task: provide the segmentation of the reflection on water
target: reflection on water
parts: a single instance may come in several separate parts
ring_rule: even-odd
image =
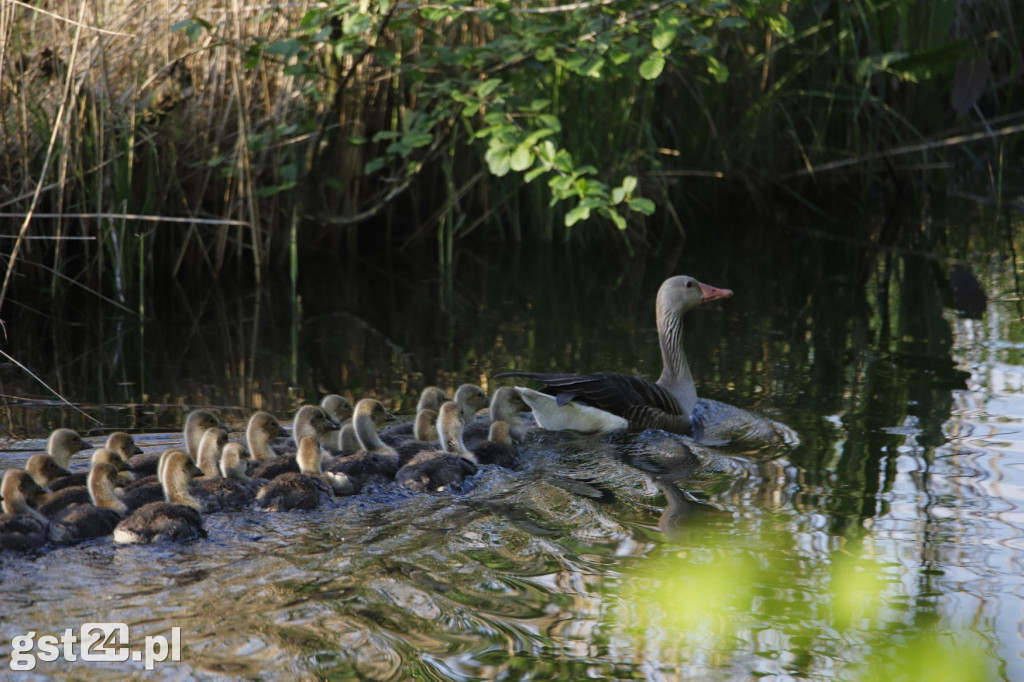
[[[1012,294],[1013,264],[995,259],[980,272],[993,301],[982,320],[960,319],[947,308],[948,287],[936,262],[916,255],[876,254],[844,242],[799,236],[737,257],[724,243],[703,245],[700,256],[630,262],[600,254],[588,259],[509,255],[459,264],[451,289],[423,264],[403,263],[379,273],[308,274],[295,322],[286,288],[231,297],[164,292],[144,327],[123,318],[51,321],[20,311],[12,320],[38,343],[12,349],[104,426],[56,404],[26,405],[8,397],[9,430],[21,437],[0,454],[0,467],[19,465],[57,423],[73,425],[99,439],[108,429],[129,428],[146,450],[169,445],[188,405],[212,405],[237,426],[253,408],[270,409],[281,417],[327,390],[381,397],[405,415],[423,384],[481,381],[504,369],[611,369],[655,375],[660,370],[652,298],[663,276],[687,271],[737,292],[732,300],[694,312],[687,320],[687,352],[704,395],[768,411],[800,431],[800,445],[753,452],[688,449],[678,436],[656,433],[596,437],[535,432],[518,471],[484,468],[464,495],[418,495],[383,488],[313,512],[208,515],[209,540],[180,546],[114,547],[107,539],[52,549],[38,556],[0,555],[0,666],[7,669],[12,638],[27,631],[56,634],[95,621],[126,621],[136,641],[181,627],[183,661],[155,665],[158,676],[337,677],[459,679],[580,678],[732,679],[759,676],[875,678],[902,670],[918,680],[930,664],[961,679],[1024,678],[1021,597],[1024,503],[1024,333]],[[96,678],[140,671],[141,663],[40,661],[37,674]],[[7,367],[0,374],[6,396],[43,397],[46,392]],[[944,637],[938,648],[922,636],[932,627]]]

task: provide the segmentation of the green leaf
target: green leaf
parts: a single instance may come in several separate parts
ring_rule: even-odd
[[[533,163],[535,158],[533,153],[527,145],[519,145],[512,153],[509,159],[509,165],[512,171],[521,172],[527,170]]]
[[[707,56],[708,66],[708,71],[715,79],[720,84],[725,83],[729,77],[729,73],[728,68],[714,57],[710,55]]]
[[[555,200],[563,199],[574,194],[574,182],[572,177],[561,175],[556,175],[549,180],[549,187],[552,191]]]
[[[287,183],[295,184],[298,176],[298,166],[294,163],[288,163],[280,166],[279,171],[281,178]]]
[[[718,23],[721,28],[734,29],[741,29],[747,26],[747,21],[745,18],[736,16],[729,16],[721,18]]]
[[[550,128],[542,128],[533,132],[521,141],[521,146],[526,146],[531,147],[536,144],[539,140],[554,134],[554,130]]]
[[[561,131],[562,127],[559,119],[557,116],[550,114],[540,114],[537,118],[538,122],[545,127],[552,129],[556,133]]]
[[[639,73],[642,78],[646,80],[655,80],[662,72],[665,65],[665,59],[660,53],[655,53],[642,62],[639,68]]]
[[[490,172],[497,177],[502,177],[508,174],[510,170],[510,155],[508,146],[501,144],[492,144],[485,154],[485,160],[488,165]]]
[[[481,85],[476,89],[480,97],[484,98],[491,94],[502,82],[502,80],[496,78],[494,79],[489,79],[480,84]]]
[[[794,28],[791,22],[783,15],[778,15],[774,16],[769,16],[767,20],[770,30],[780,37],[789,38],[794,35]]]
[[[609,51],[607,56],[613,65],[619,66],[630,60],[632,56],[631,52],[615,48],[611,48]]]
[[[556,155],[556,149],[553,143],[549,140],[546,140],[539,145],[538,156],[545,162],[552,165],[555,161]]]
[[[923,80],[954,72],[960,59],[972,56],[974,51],[970,44],[964,39],[960,39],[933,49],[914,53],[901,59],[896,59],[890,62],[885,70],[902,79],[910,81]]]
[[[671,45],[677,34],[676,28],[665,25],[658,25],[655,29],[652,35],[651,45],[658,51],[664,51]]]
[[[403,136],[402,143],[414,148],[426,146],[430,144],[434,139],[431,133],[424,131],[410,131]]]
[[[617,205],[621,203],[625,199],[627,194],[626,190],[621,187],[618,187],[613,189],[611,197],[612,197],[612,203]]]
[[[624,217],[616,211],[609,211],[608,215],[618,229],[623,230],[627,229],[627,223]]]
[[[655,205],[653,201],[645,198],[633,198],[628,201],[629,206],[632,210],[637,211],[649,216],[653,214],[655,210]]]
[[[298,53],[303,47],[302,43],[294,39],[283,39],[269,43],[265,49],[266,54],[288,57],[291,57]]]
[[[368,14],[356,13],[348,16],[343,27],[343,33],[348,36],[360,35],[368,31],[372,24],[372,19]]]
[[[582,205],[578,205],[566,214],[564,222],[566,227],[570,227],[582,220],[588,219],[590,214],[590,208]]]
[[[638,179],[634,176],[624,176],[622,183],[622,189],[628,194],[632,193],[635,189],[637,185]]]
[[[528,171],[524,176],[525,183],[529,183],[547,171],[549,169],[542,167],[538,167]]]
[[[546,46],[539,49],[534,53],[534,57],[539,61],[545,62],[553,60],[556,55],[555,49],[550,46]]]
[[[366,163],[364,167],[364,174],[369,175],[387,166],[388,161],[386,157],[377,157]]]

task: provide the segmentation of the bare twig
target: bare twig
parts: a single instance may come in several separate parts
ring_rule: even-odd
[[[867,155],[810,166],[791,173],[789,177],[796,177],[843,168],[879,159],[939,148],[954,146],[974,141],[988,139],[1024,132],[1024,124],[1009,125],[995,130],[986,130],[968,134],[951,136],[935,140],[899,147],[874,154]]]
[[[82,410],[77,406],[69,401],[62,395],[48,385],[40,378],[16,359],[11,356],[2,350],[0,350],[0,354],[8,360],[16,365],[65,403],[97,424],[101,424],[101,422]]]
[[[218,226],[248,226],[250,221],[229,219],[206,219],[187,217],[177,217],[122,213],[99,213],[0,213],[0,218],[19,218],[29,216],[33,218],[55,218],[94,219],[127,220],[192,224],[202,224]]]
[[[75,26],[80,29],[83,28],[105,34],[129,37],[135,37],[135,35],[130,33],[125,33],[103,29],[85,24],[81,22],[81,14],[78,22],[52,12],[47,11],[19,0],[9,0],[10,4],[18,5],[26,9],[55,18]]]

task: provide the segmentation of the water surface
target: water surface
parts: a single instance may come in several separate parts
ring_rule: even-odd
[[[937,665],[940,678],[967,661],[976,679],[1024,678],[1020,582],[1024,488],[1024,367],[1014,261],[992,247],[947,254],[924,248],[878,249],[808,229],[747,234],[741,249],[725,227],[715,238],[630,261],[618,251],[509,253],[462,259],[447,276],[414,258],[348,268],[308,263],[296,302],[286,281],[256,293],[212,287],[197,295],[168,287],[148,305],[146,322],[101,308],[43,316],[19,308],[6,322],[33,340],[7,349],[102,424],[66,407],[14,368],[2,368],[9,439],[0,455],[0,467],[19,466],[55,425],[73,425],[98,442],[110,429],[130,429],[147,451],[177,443],[182,416],[191,406],[210,406],[238,426],[253,409],[270,409],[282,418],[328,391],[379,397],[407,416],[422,385],[474,381],[494,390],[493,374],[508,369],[615,370],[654,376],[661,370],[652,310],[655,290],[664,276],[688,272],[737,294],[687,317],[686,346],[701,394],[770,413],[799,431],[800,444],[749,451],[698,450],[702,465],[680,471],[679,438],[656,433],[600,438],[538,433],[525,445],[522,470],[484,469],[462,494],[414,495],[386,488],[304,514],[227,513],[207,516],[208,540],[176,546],[114,547],[107,539],[51,549],[36,556],[0,555],[0,667],[9,668],[11,638],[28,631],[56,634],[90,621],[126,622],[135,641],[181,628],[182,661],[155,664],[160,677],[342,677],[464,679],[578,678],[731,679],[757,676],[859,679],[909,670],[918,678]],[[992,299],[983,318],[970,320],[952,309],[949,256],[968,260]],[[141,662],[39,662],[37,674],[95,678],[141,671]]]

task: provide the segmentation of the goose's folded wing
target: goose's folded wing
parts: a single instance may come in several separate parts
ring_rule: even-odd
[[[512,376],[530,378],[545,385],[543,392],[555,396],[560,406],[576,400],[624,418],[629,422],[632,428],[666,428],[660,424],[667,422],[677,422],[686,416],[679,403],[669,391],[655,383],[639,377],[611,372],[602,372],[587,374],[511,372],[495,375],[500,378]]]

